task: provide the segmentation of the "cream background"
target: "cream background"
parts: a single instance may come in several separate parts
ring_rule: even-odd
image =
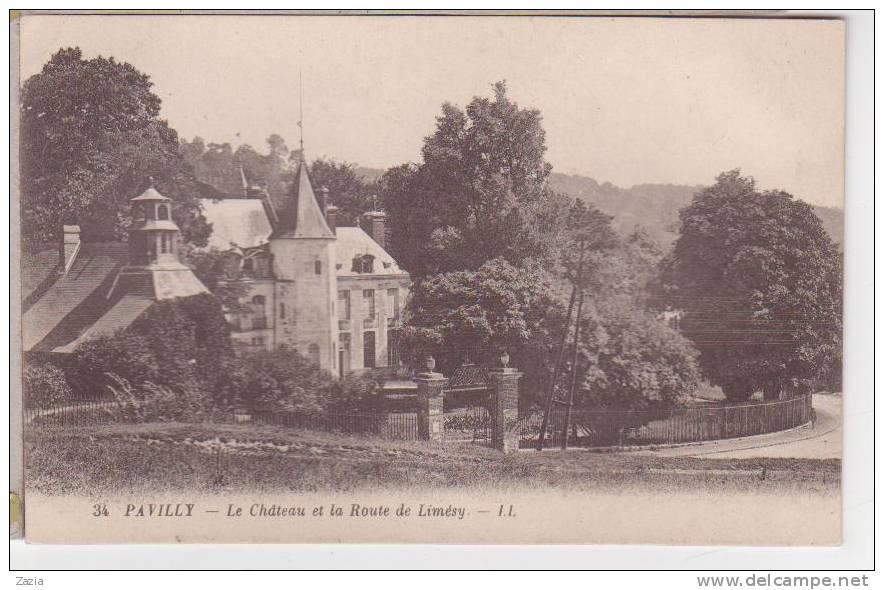
[[[394,490],[294,495],[261,493],[246,496],[144,495],[101,498],[45,496],[29,493],[27,536],[29,542],[98,543],[140,543],[151,542],[210,543],[239,542],[286,543],[448,543],[558,544],[579,543],[608,544],[829,546],[841,543],[841,503],[839,494],[761,494],[748,492],[719,497],[701,493],[634,494],[564,492],[555,490],[528,491],[438,490]],[[368,506],[386,504],[393,510],[403,501],[417,509],[418,503],[463,506],[470,511],[463,520],[410,517],[328,517],[328,506],[333,502],[347,509],[352,501]],[[127,503],[196,502],[192,518],[158,517],[150,518],[122,517]],[[228,502],[247,507],[258,502],[307,507],[307,517],[258,518],[225,516]],[[106,502],[110,517],[92,517],[92,505]],[[514,505],[515,517],[497,517],[499,504]],[[312,518],[310,508],[324,504],[326,516]],[[205,509],[220,509],[220,514],[206,514]]]

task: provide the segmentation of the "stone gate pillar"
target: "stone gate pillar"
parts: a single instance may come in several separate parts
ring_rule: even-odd
[[[442,440],[444,432],[443,397],[443,390],[447,380],[442,374],[431,371],[419,374],[413,379],[417,384],[417,414],[418,436],[420,440],[432,440],[437,441]]]
[[[505,453],[515,452],[519,445],[518,434],[515,428],[515,423],[518,417],[519,381],[523,374],[515,369],[507,367],[502,367],[488,371],[491,384],[489,407],[492,431],[491,437],[492,447]]]

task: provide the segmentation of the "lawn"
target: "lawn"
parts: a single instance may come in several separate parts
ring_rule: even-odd
[[[731,490],[826,492],[839,490],[841,461],[802,459],[714,459],[649,457],[630,453],[594,453],[583,451],[525,451],[506,456],[476,445],[387,441],[251,424],[190,424],[166,423],[131,425],[118,424],[60,428],[32,428],[26,432],[25,445],[28,487],[46,494],[179,491],[224,492],[284,491],[305,492],[332,490],[411,488],[558,488],[582,490],[690,491],[713,492]]]

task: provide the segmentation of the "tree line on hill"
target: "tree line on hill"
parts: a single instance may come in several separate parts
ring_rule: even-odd
[[[569,319],[569,293],[580,291],[586,296],[575,354],[568,356],[558,388],[560,395],[573,378],[577,406],[596,409],[668,408],[689,396],[703,377],[722,387],[729,398],[741,400],[760,390],[770,399],[825,383],[836,387],[840,377],[841,325],[841,256],[813,209],[783,191],[758,191],[752,179],[736,170],[725,172],[689,200],[673,189],[673,201],[684,200],[669,246],[658,233],[626,228],[600,206],[562,190],[545,158],[546,138],[540,111],[515,104],[499,81],[489,97],[476,97],[464,107],[443,103],[434,132],[424,140],[420,161],[394,167],[368,181],[354,164],[319,159],[310,163],[313,183],[328,186],[345,223],[355,223],[362,212],[378,204],[387,212],[391,234],[389,250],[414,279],[404,339],[413,364],[431,354],[447,369],[465,361],[491,362],[505,350],[525,374],[523,404],[541,403],[565,335],[578,331]],[[223,194],[243,189],[240,166],[249,183],[261,184],[274,199],[286,197],[300,153],[290,150],[278,134],[268,138],[266,154],[249,147],[181,140],[159,115],[160,104],[148,76],[110,58],[83,59],[78,48],[57,52],[40,72],[26,81],[22,90],[22,235],[38,243],[52,240],[61,223],[76,219],[84,226],[84,239],[124,239],[128,220],[128,199],[138,193],[142,179],[153,175],[160,190],[174,199],[173,215],[190,245],[204,246],[211,229],[200,212],[198,199],[209,184]],[[657,314],[667,308],[682,319],[678,329],[660,321]]]

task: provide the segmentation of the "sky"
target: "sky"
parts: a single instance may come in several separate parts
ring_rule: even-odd
[[[282,134],[290,148],[298,146],[299,90],[303,92],[304,140],[308,158],[324,156],[379,169],[419,160],[423,138],[432,133],[443,102],[465,106],[475,95],[491,96],[493,82],[506,79],[511,99],[521,106],[540,109],[547,134],[547,159],[558,173],[579,174],[624,187],[645,183],[711,184],[718,173],[735,168],[755,177],[761,189],[782,189],[814,205],[841,206],[843,199],[844,29],[839,21],[804,20],[527,17],[307,16],[79,16],[25,15],[21,21],[20,68],[22,80],[36,73],[60,47],[79,46],[86,57],[113,56],[149,74],[163,103],[161,114],[183,138],[203,137],[207,142],[247,143],[263,151],[269,134]]]

